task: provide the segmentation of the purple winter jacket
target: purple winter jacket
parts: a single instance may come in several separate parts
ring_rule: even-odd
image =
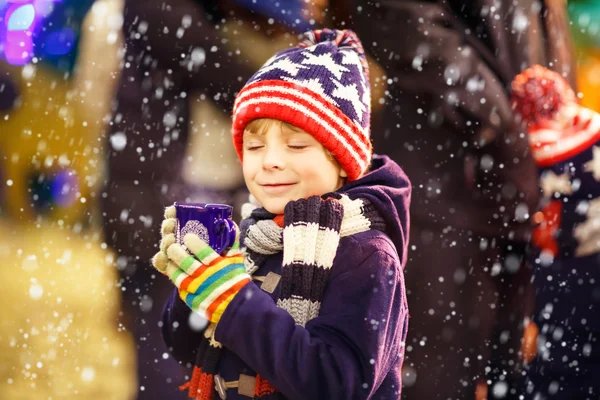
[[[258,372],[288,399],[399,399],[401,391],[401,373],[408,322],[408,315],[403,270],[406,260],[409,225],[410,182],[400,167],[387,157],[375,156],[369,173],[362,178],[346,185],[339,190],[353,198],[368,198],[386,220],[386,233],[372,230],[341,238],[340,243],[318,317],[308,322],[305,327],[297,326],[288,312],[275,306],[280,287],[271,294],[263,291],[253,282],[245,286],[226,309],[216,329],[215,338],[224,345],[218,372],[227,381],[237,380],[241,373],[254,376]],[[189,322],[190,310],[174,291],[165,308],[163,330],[164,338],[174,357],[181,362],[193,365],[195,355],[202,333],[191,329]],[[270,271],[281,274],[282,253],[270,257],[254,276],[265,276]],[[249,399],[238,394],[236,389],[228,389],[227,399]]]

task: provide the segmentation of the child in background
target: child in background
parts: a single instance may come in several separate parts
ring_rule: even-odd
[[[578,105],[575,94],[566,81],[557,73],[537,65],[526,70],[515,79],[512,85],[515,108],[527,124],[532,154],[540,169],[540,185],[543,192],[541,210],[534,215],[535,228],[532,239],[536,250],[536,258],[534,263],[535,307],[532,328],[525,331],[539,332],[537,339],[537,355],[527,369],[525,399],[596,399],[600,397],[600,343],[600,290],[598,285],[600,271],[600,114]]]
[[[372,155],[370,139],[370,93],[367,62],[360,40],[350,31],[325,30],[307,32],[301,44],[278,53],[257,71],[237,96],[233,112],[233,143],[242,162],[244,179],[255,203],[244,206],[240,242],[219,256],[195,234],[186,235],[183,242],[195,257],[174,241],[175,208],[167,208],[162,230],[163,239],[152,263],[178,286],[165,309],[162,333],[176,360],[194,366],[191,380],[183,386],[194,399],[351,399],[398,399],[401,393],[401,372],[408,318],[403,272],[406,260],[411,186],[401,168],[387,157]],[[191,323],[198,312],[210,322],[203,330]]]

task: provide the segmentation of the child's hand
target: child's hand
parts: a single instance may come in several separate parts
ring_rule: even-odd
[[[175,242],[171,242],[168,223],[162,224],[168,228],[163,230],[163,239],[161,243],[161,248],[167,244],[166,253],[167,260],[164,272],[177,286],[181,299],[193,310],[204,314],[209,321],[217,323],[226,308],[233,298],[251,279],[245,270],[243,257],[239,248],[239,229],[236,225],[236,240],[233,246],[223,255],[219,255],[205,242],[198,236],[194,234],[187,234],[184,238],[185,245],[195,256],[190,255],[182,246]],[[162,264],[156,267],[160,269]]]

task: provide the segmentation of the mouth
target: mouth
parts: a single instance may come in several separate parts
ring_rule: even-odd
[[[286,192],[289,189],[295,185],[295,183],[276,183],[272,184],[262,184],[260,185],[265,192],[271,194],[278,194]]]

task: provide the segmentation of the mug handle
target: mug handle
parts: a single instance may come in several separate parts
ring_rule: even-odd
[[[221,251],[227,250],[234,245],[236,237],[236,228],[234,223],[231,219],[225,218],[218,221],[219,226],[218,230],[224,229],[226,230],[225,237],[225,243],[224,247]]]

